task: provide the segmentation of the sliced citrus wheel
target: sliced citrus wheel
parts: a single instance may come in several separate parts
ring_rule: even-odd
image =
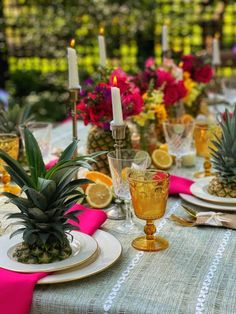
[[[173,162],[171,155],[170,155],[166,152],[160,149],[157,149],[153,151],[152,155],[152,159],[154,164],[157,168],[165,170],[170,168]]]
[[[109,178],[109,176],[97,171],[88,171],[85,175],[86,178],[91,180],[97,183],[100,182],[105,184],[110,187],[112,186],[112,180],[110,176]]]
[[[95,208],[104,208],[108,206],[111,202],[113,197],[112,192],[110,187],[103,183],[96,183],[92,184],[89,184],[86,190],[86,199],[90,206],[94,207]]]

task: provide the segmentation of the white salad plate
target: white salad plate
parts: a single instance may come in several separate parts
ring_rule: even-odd
[[[98,230],[94,233],[93,238],[97,241],[99,248],[99,254],[97,258],[93,262],[88,264],[86,263],[66,270],[58,271],[43,278],[39,280],[37,284],[52,284],[65,282],[77,280],[91,276],[105,270],[114,264],[121,255],[122,251],[122,247],[119,241],[111,234],[102,230]]]
[[[211,209],[221,211],[236,211],[236,205],[231,204],[225,205],[227,204],[216,204],[205,201],[192,195],[179,193],[180,197],[185,201],[191,204],[201,207],[205,209]],[[196,208],[199,210],[202,208]]]
[[[73,239],[71,243],[72,251],[71,256],[64,260],[56,262],[45,264],[27,264],[16,261],[12,256],[13,251],[16,245],[22,242],[22,235],[17,235],[10,239],[10,234],[7,234],[0,237],[0,267],[10,270],[14,271],[27,273],[40,272],[54,272],[60,270],[69,268],[83,263],[90,259],[93,255],[97,254],[98,246],[97,241],[89,235],[81,233],[76,231],[72,231]]]
[[[220,197],[212,195],[207,191],[207,187],[209,183],[213,178],[214,177],[208,177],[200,179],[199,179],[194,183],[191,185],[190,190],[193,195],[197,197],[206,201],[218,203],[223,204],[235,204],[236,206],[236,198],[232,198],[228,197],[229,198],[224,197]]]

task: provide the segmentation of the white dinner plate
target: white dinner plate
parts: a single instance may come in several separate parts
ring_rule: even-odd
[[[97,230],[93,235],[94,239],[98,242],[99,250],[100,248],[100,253],[95,261],[87,265],[82,265],[74,267],[70,269],[65,270],[56,272],[45,277],[39,280],[37,284],[49,284],[66,282],[70,281],[77,280],[94,275],[106,269],[115,263],[115,262],[121,255],[122,251],[122,247],[120,243],[114,236],[107,232],[101,230]]]
[[[207,187],[209,183],[213,178],[214,177],[207,177],[205,178],[199,179],[194,183],[191,185],[190,190],[193,195],[199,198],[203,199],[207,201],[212,202],[223,204],[235,204],[236,206],[236,198],[232,198],[228,197],[229,198],[224,197],[220,197],[209,194],[207,190]]]
[[[27,264],[18,262],[12,257],[12,253],[15,246],[21,242],[22,242],[22,235],[18,235],[10,239],[10,234],[7,234],[0,237],[0,267],[10,270],[14,271],[27,273],[38,272],[52,272],[60,270],[69,268],[83,263],[92,257],[96,253],[98,249],[98,245],[96,240],[90,236],[76,231],[72,231],[71,233],[73,236],[73,241],[71,242],[72,252],[71,256],[64,260],[56,262],[45,264]]]
[[[236,211],[236,205],[231,204],[225,205],[227,204],[214,204],[203,200],[192,195],[184,194],[181,193],[179,194],[182,199],[187,202],[194,205],[199,206],[206,209],[211,209],[221,211]],[[200,207],[199,209],[201,209]]]

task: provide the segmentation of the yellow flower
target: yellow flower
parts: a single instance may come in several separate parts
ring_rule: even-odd
[[[190,74],[189,72],[185,71],[184,70],[183,76],[184,80],[187,79],[189,79],[191,75]]]
[[[187,90],[190,91],[196,86],[196,82],[195,82],[190,78],[184,80],[184,85]]]
[[[167,114],[164,104],[158,104],[157,106],[156,104],[155,114],[156,112],[156,117],[158,121],[159,124],[160,122],[160,124],[166,120],[167,118]]]

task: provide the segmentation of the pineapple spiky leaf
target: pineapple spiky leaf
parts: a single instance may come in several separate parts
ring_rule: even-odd
[[[36,187],[38,180],[39,177],[44,177],[46,172],[46,169],[43,160],[42,154],[40,150],[39,146],[35,138],[28,128],[25,128],[24,131],[25,144],[26,156],[28,163],[29,168],[31,173],[31,177]]]

